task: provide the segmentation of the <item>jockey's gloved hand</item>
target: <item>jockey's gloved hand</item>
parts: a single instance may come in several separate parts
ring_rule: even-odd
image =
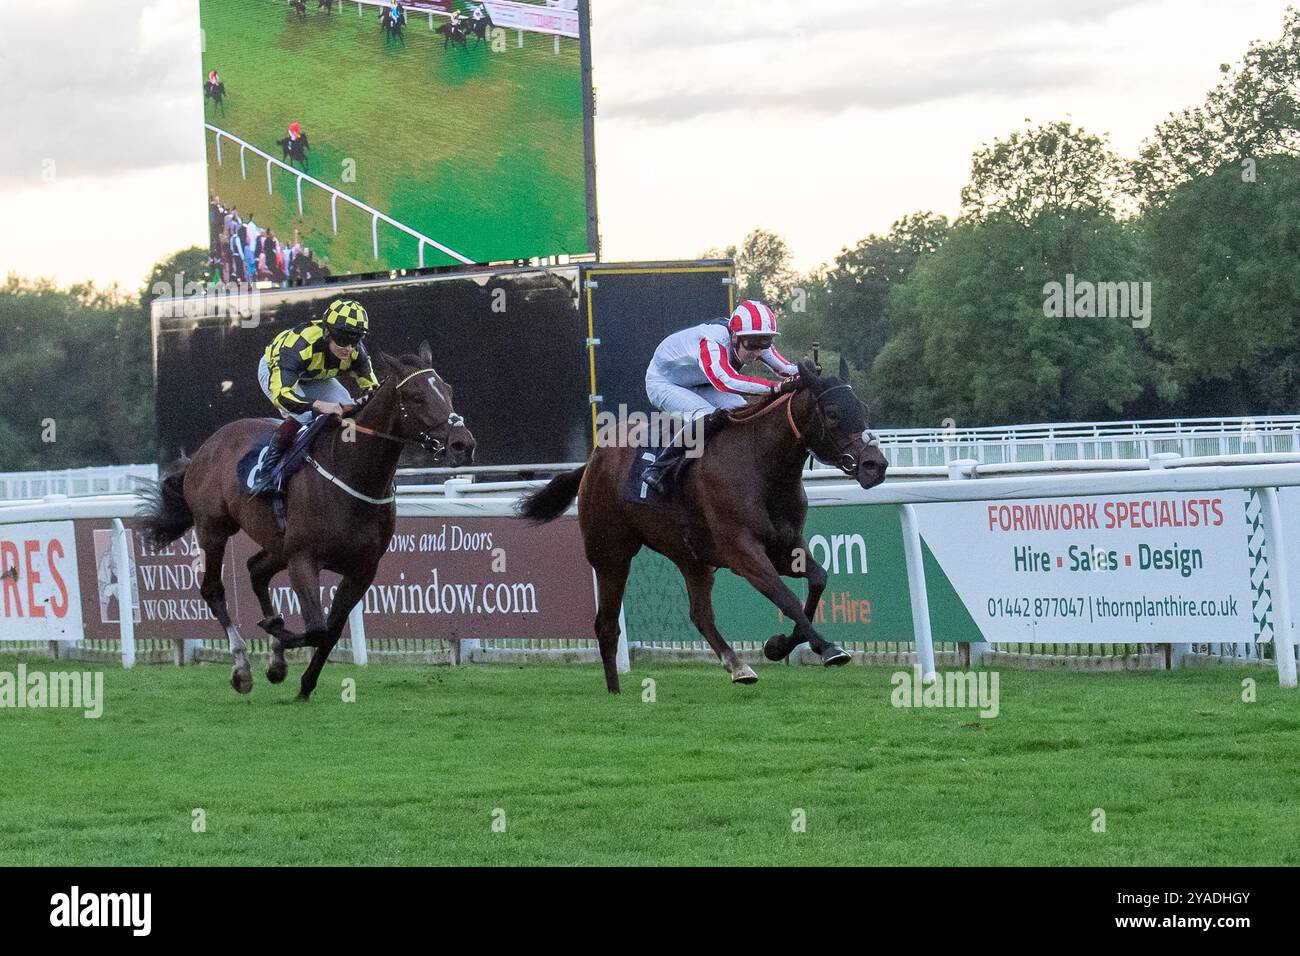
[[[773,396],[777,396],[792,393],[798,390],[800,384],[798,374],[785,379],[778,383],[774,383],[771,388],[771,392]]]

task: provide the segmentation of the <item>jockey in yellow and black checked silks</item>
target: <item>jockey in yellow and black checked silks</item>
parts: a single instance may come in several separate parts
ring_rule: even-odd
[[[272,401],[286,415],[297,417],[310,410],[312,403],[303,396],[300,386],[348,375],[352,375],[362,391],[372,391],[379,384],[362,339],[369,330],[368,316],[364,307],[357,301],[335,300],[321,319],[299,325],[280,333],[268,346],[265,356],[269,377],[269,390]],[[339,359],[328,346],[331,338],[337,343],[350,346],[351,350],[347,358]]]

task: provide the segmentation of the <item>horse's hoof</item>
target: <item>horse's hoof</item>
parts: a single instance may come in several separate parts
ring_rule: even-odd
[[[250,694],[253,686],[253,680],[250,670],[232,669],[231,682],[232,688],[242,695]]]
[[[764,646],[764,654],[767,659],[774,662],[782,661],[788,657],[793,648],[787,644],[789,639],[787,635],[778,634],[768,639]]]
[[[824,666],[829,667],[842,666],[851,662],[851,655],[837,646],[833,645],[828,645],[826,649],[822,652],[822,658]]]
[[[258,622],[258,627],[270,635],[275,636],[284,626],[284,621],[282,616],[265,618]]]
[[[272,684],[278,685],[286,679],[287,673],[287,664],[284,662],[273,662],[268,668],[266,672],[267,680]]]
[[[748,665],[742,665],[739,669],[732,674],[732,682],[737,684],[748,685],[755,684],[758,680],[758,676]]]

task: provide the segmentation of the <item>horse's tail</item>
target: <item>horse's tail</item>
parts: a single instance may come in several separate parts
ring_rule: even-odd
[[[179,538],[193,526],[194,518],[183,492],[183,481],[190,460],[182,458],[168,468],[159,482],[148,484],[139,494],[142,502],[137,514],[143,521],[143,529],[146,541],[154,548],[164,548]]]
[[[516,507],[516,514],[536,524],[543,524],[554,520],[562,515],[577,496],[586,465],[562,474],[543,487],[525,496]]]

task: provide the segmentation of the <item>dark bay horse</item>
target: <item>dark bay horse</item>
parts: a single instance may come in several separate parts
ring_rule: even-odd
[[[449,43],[467,49],[467,38],[468,32],[466,26],[453,27],[450,20],[438,26],[434,32],[444,36],[444,51],[448,48]]]
[[[221,577],[226,541],[241,529],[263,548],[246,565],[264,617],[260,625],[271,637],[273,659],[266,676],[271,683],[282,683],[287,673],[284,649],[311,645],[315,651],[301,679],[299,699],[308,700],[353,608],[362,599],[391,540],[395,524],[393,481],[403,446],[411,443],[445,455],[454,468],[473,462],[474,438],[452,406],[452,389],[434,370],[427,342],[416,355],[377,357],[384,382],[338,425],[321,433],[310,453],[317,466],[307,463],[286,484],[288,513],[285,531],[280,531],[267,498],[250,498],[237,479],[236,466],[246,453],[280,426],[275,419],[244,419],[223,426],[202,445],[191,460],[178,462],[148,495],[142,512],[148,541],[163,548],[194,527],[204,558],[201,595],[227,635],[234,660],[231,685],[245,695],[253,686],[245,643],[230,620]],[[269,596],[269,581],[286,567],[301,605],[306,631],[301,636],[287,631]],[[343,575],[326,618],[320,602],[320,575],[323,569]]]
[[[208,99],[212,100],[214,106],[219,108],[222,114],[225,115],[225,99],[227,94],[225,86],[223,82],[213,83],[204,81],[204,90],[205,106]]]
[[[800,364],[799,390],[731,413],[715,413],[716,429],[701,457],[686,470],[676,505],[663,506],[625,502],[622,492],[639,447],[598,447],[583,467],[558,477],[520,502],[519,514],[541,524],[561,516],[576,496],[586,555],[598,578],[598,607],[595,626],[609,692],[620,691],[616,665],[620,609],[632,560],[643,545],[666,556],[678,567],[687,584],[692,622],[714,650],[735,683],[754,683],[758,676],[741,661],[716,628],[710,597],[716,568],[726,568],[745,579],[795,623],[793,633],[769,638],[763,651],[769,660],[783,660],[798,644],[807,641],[829,667],[849,662],[849,655],[817,634],[811,623],[827,581],[826,571],[814,561],[802,534],[808,505],[801,476],[807,453],[840,468],[866,489],[884,480],[887,464],[877,440],[867,429],[865,411],[847,383],[838,378],[821,378],[811,363]],[[809,590],[805,604],[781,581],[782,576],[806,578]]]
[[[276,141],[282,150],[282,160],[293,166],[301,162],[304,172],[308,166],[308,159],[307,152],[310,148],[307,136],[305,132],[297,137],[285,137]]]
[[[400,9],[397,17],[392,17],[390,8],[385,8],[380,15],[380,20],[386,46],[393,39],[400,41],[405,47],[404,32],[404,27],[407,22],[405,12]]]

